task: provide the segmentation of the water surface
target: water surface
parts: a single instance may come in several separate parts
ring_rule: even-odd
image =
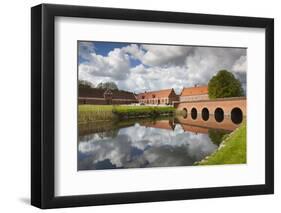
[[[220,130],[186,124],[174,118],[166,118],[158,120],[129,120],[115,123],[109,122],[104,122],[92,124],[79,125],[78,158],[78,170],[93,170],[106,169],[129,168],[164,167],[183,166],[191,166],[197,161],[201,160],[215,151],[225,135],[231,132],[230,130]]]

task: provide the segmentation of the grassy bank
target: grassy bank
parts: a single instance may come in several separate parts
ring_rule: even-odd
[[[78,114],[78,122],[81,123],[95,121],[113,120],[115,119],[119,120],[131,118],[146,117],[157,117],[163,115],[170,115],[174,113],[174,108],[169,106],[142,106],[120,105],[79,105]]]
[[[244,121],[244,123],[226,138],[222,143],[217,151],[208,157],[201,161],[195,164],[198,165],[208,165],[229,164],[239,164],[246,163],[246,124]]]

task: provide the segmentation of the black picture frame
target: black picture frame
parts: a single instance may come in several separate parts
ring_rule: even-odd
[[[37,207],[45,209],[50,208],[70,207],[114,204],[147,202],[177,200],[187,199],[210,198],[266,194],[270,194],[274,193],[274,20],[269,18],[263,18],[234,16],[214,15],[187,13],[156,11],[123,9],[119,9],[96,7],[74,6],[46,4],[42,4],[31,8],[31,204]],[[55,58],[54,29],[55,17],[59,16],[68,17],[92,18],[154,22],[191,24],[246,27],[255,28],[264,28],[266,33],[265,64],[266,105],[265,110],[266,119],[265,136],[265,184],[257,185],[235,186],[231,186],[207,188],[154,191],[120,193],[65,196],[56,197],[54,194],[55,184],[54,138],[55,134],[55,107],[54,62]]]

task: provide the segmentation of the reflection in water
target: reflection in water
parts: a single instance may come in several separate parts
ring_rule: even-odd
[[[209,137],[214,144],[219,145],[220,145],[220,144],[227,135],[229,132],[225,130],[209,129],[208,134]]]
[[[224,135],[230,132],[215,130],[209,130],[206,128],[190,126],[176,122],[172,119],[165,119],[156,121],[146,120],[132,120],[116,123],[104,122],[99,125],[96,123],[92,126],[79,126],[78,161],[78,170],[91,170],[102,169],[125,168],[160,167],[175,166],[186,166],[191,165],[196,161],[200,160],[214,152],[217,148]]]

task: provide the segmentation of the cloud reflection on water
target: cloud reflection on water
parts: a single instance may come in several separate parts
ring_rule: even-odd
[[[78,152],[78,170],[110,169],[113,168],[131,168],[154,167],[181,166],[185,166],[192,165],[195,161],[199,161],[216,150],[218,145],[213,144],[208,135],[199,133],[185,132],[179,124],[176,125],[174,130],[169,130],[143,126],[136,123],[135,125],[128,127],[119,129],[116,135],[109,136],[97,133],[79,137]]]

